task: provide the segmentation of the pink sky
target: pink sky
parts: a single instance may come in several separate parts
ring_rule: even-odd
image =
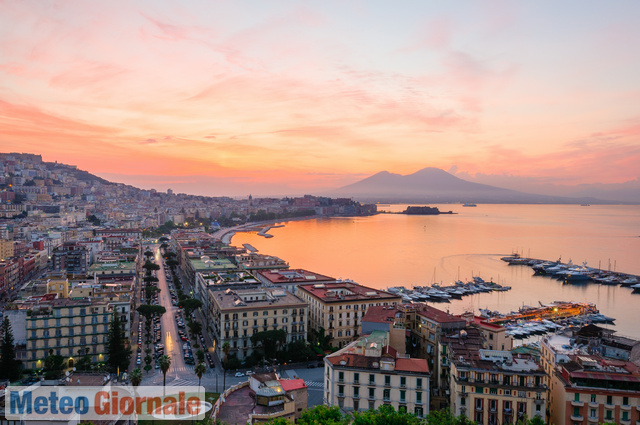
[[[262,194],[302,193],[344,185],[382,170],[404,174],[429,166],[457,170],[466,176],[507,174],[551,184],[620,183],[638,178],[640,165],[640,52],[632,43],[640,38],[640,4],[636,2],[586,3],[575,0],[561,3],[543,1],[529,4],[497,1],[480,1],[451,5],[444,2],[368,2],[270,2],[220,1],[0,2],[0,150],[43,154],[44,159],[72,164],[112,180],[142,187],[211,195],[244,194],[249,187]]]

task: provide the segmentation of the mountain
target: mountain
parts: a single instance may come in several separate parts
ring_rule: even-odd
[[[578,198],[551,196],[526,193],[467,181],[459,178],[440,169],[429,167],[408,175],[395,174],[383,171],[357,182],[329,192],[328,195],[339,197],[351,197],[360,201],[373,202],[449,203],[463,203],[467,202],[484,203],[605,203],[594,198]]]

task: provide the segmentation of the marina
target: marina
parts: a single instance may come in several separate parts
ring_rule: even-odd
[[[640,293],[640,277],[636,275],[616,272],[614,266],[614,271],[599,268],[588,267],[586,261],[581,265],[575,265],[570,259],[568,263],[562,263],[560,259],[553,261],[522,257],[517,253],[510,256],[502,257],[501,260],[506,262],[510,265],[517,265],[532,267],[535,276],[544,276],[556,278],[564,283],[586,283],[591,282],[603,285],[618,285],[624,287],[629,287],[633,289],[633,293]]]
[[[481,293],[498,292],[504,292],[510,290],[511,286],[504,286],[491,281],[487,282],[476,275],[471,282],[456,281],[454,285],[442,286],[435,284],[428,286],[415,286],[411,289],[402,286],[390,287],[386,291],[401,295],[402,299],[407,302],[447,302],[452,299],[461,299],[465,296]]]

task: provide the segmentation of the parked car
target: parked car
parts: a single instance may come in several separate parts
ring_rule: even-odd
[[[235,377],[243,377],[246,375],[242,372],[236,372]]]

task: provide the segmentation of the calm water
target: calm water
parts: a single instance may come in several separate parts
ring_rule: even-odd
[[[509,292],[479,294],[435,305],[454,314],[481,307],[508,313],[524,305],[536,305],[557,300],[594,302],[603,314],[617,318],[615,329],[621,334],[640,337],[639,318],[640,294],[632,294],[632,289],[595,284],[567,285],[555,279],[533,276],[533,270],[525,266],[509,266],[498,258],[516,251],[525,256],[543,259],[569,261],[579,264],[586,261],[589,266],[640,275],[640,206],[504,205],[479,205],[475,207],[442,205],[440,211],[454,210],[455,215],[417,216],[382,214],[373,217],[320,219],[287,223],[285,227],[269,230],[275,237],[267,239],[252,233],[240,233],[233,237],[232,244],[250,243],[262,253],[280,257],[289,262],[292,268],[302,268],[339,278],[348,278],[364,285],[383,289],[389,286],[427,285],[435,282],[448,284],[458,279],[467,280],[474,275],[513,287]],[[400,212],[406,206],[392,205],[379,208]]]

